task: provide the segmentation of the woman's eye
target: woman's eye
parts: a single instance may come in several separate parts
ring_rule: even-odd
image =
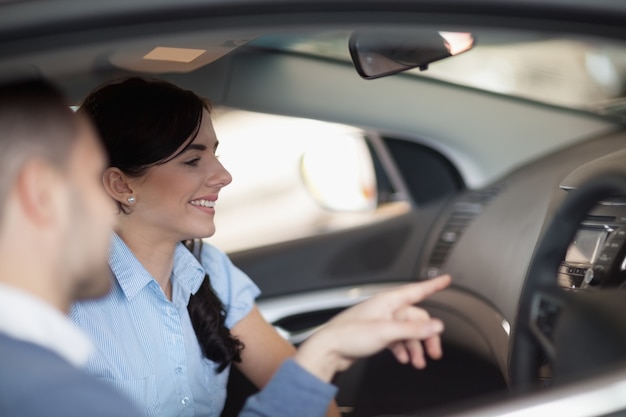
[[[200,160],[200,158],[195,158],[191,160],[185,162],[186,165],[193,166],[197,166]]]

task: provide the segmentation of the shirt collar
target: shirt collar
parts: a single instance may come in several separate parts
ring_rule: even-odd
[[[207,272],[193,254],[181,243],[176,246],[173,272],[172,276],[175,282],[181,288],[187,299],[184,301],[188,302],[189,296],[196,293],[200,287]]]
[[[130,299],[134,298],[144,287],[154,280],[150,273],[144,268],[118,234],[114,233],[109,253],[109,264],[112,271],[126,297]]]
[[[131,299],[135,296],[146,286],[154,280],[150,273],[144,268],[118,234],[114,233],[110,250],[109,259],[109,265],[127,299]],[[206,273],[202,266],[191,252],[180,242],[175,249],[173,271],[172,275],[173,283],[181,289],[186,296],[187,300],[191,294],[195,294],[198,290]]]
[[[39,345],[54,351],[75,366],[80,367],[86,364],[88,357],[92,350],[93,346],[87,336],[78,328],[60,311],[56,308],[31,294],[11,286],[0,284],[0,330],[14,338]]]

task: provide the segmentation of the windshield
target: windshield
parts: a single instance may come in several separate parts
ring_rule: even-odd
[[[589,110],[594,110],[610,101],[623,96],[626,73],[626,48],[567,39],[551,39],[499,45],[478,45],[470,52],[432,65],[430,69],[419,74],[494,92],[521,97],[556,105]]]
[[[431,64],[425,72],[416,69],[403,73],[419,77],[427,77],[487,91],[537,101],[547,104],[604,114],[620,112],[622,99],[626,94],[626,45],[597,39],[579,39],[536,33],[491,32],[475,34],[477,44],[473,49],[460,55]],[[350,61],[347,45],[350,31],[294,36],[273,35],[257,39],[253,45],[291,51],[328,58]]]

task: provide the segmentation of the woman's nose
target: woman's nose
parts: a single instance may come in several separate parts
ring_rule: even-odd
[[[210,170],[212,171],[208,178],[208,182],[212,184],[218,184],[222,187],[229,185],[232,181],[232,177],[229,171],[223,166],[219,160],[215,160],[217,165],[214,170]]]

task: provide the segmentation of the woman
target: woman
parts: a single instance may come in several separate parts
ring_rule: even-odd
[[[187,415],[220,416],[225,401],[229,367],[232,362],[259,388],[263,387],[284,360],[294,354],[294,347],[281,338],[262,317],[254,302],[260,291],[247,276],[233,265],[224,253],[200,240],[214,234],[215,206],[220,190],[231,182],[231,175],[219,162],[216,155],[218,143],[211,120],[209,103],[194,94],[163,81],[131,78],[95,89],[86,99],[80,110],[94,122],[110,158],[110,166],[103,174],[104,187],[118,205],[119,215],[109,261],[114,278],[112,292],[105,299],[78,303],[72,309],[71,318],[92,337],[98,351],[88,362],[88,371],[122,390],[146,411],[146,415]],[[339,412],[333,403],[327,415],[338,416]]]

